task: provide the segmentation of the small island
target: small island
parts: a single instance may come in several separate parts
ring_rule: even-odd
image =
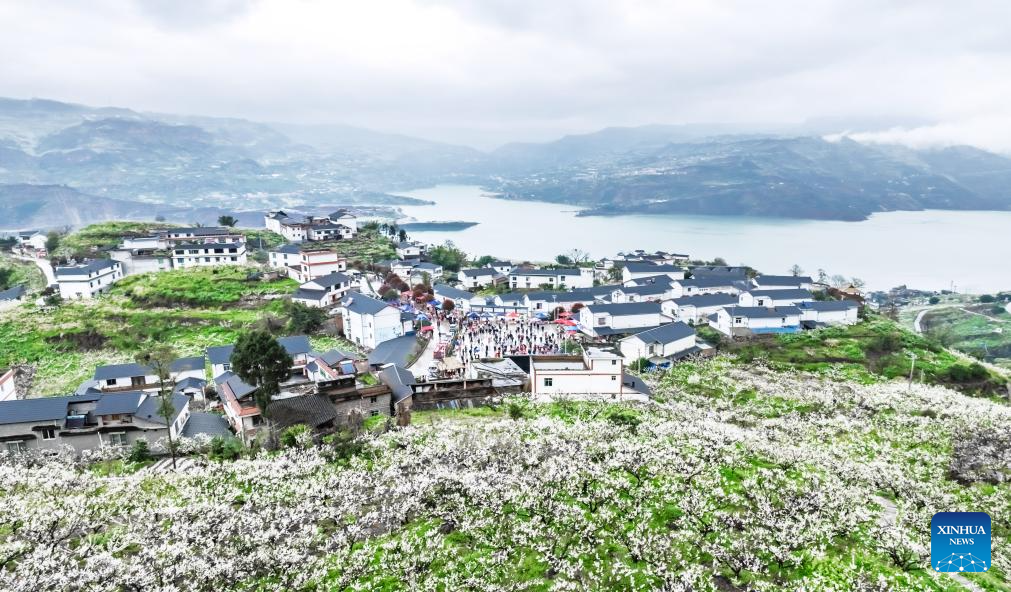
[[[460,231],[475,226],[479,222],[463,221],[427,221],[425,222],[406,222],[399,225],[403,229],[409,231]]]

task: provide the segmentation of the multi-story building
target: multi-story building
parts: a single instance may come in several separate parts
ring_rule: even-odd
[[[540,269],[516,268],[509,272],[509,286],[513,289],[535,289],[547,286],[555,289],[578,288],[589,288],[593,286],[594,277],[593,268]]]
[[[276,233],[293,242],[336,240],[353,238],[357,233],[357,218],[347,210],[339,210],[326,216],[303,216],[291,215],[281,210],[268,212],[265,216],[264,221],[267,229]]]
[[[620,356],[594,348],[588,348],[580,355],[532,356],[530,362],[530,391],[536,395],[620,395],[623,391],[623,361]]]
[[[89,260],[76,265],[55,267],[55,275],[61,297],[68,300],[81,299],[90,299],[106,291],[117,281],[123,277],[122,263],[107,259]]]
[[[410,333],[413,328],[413,318],[385,302],[357,293],[351,293],[342,303],[340,309],[345,334],[353,343],[372,349],[381,343]]]
[[[178,243],[172,246],[172,263],[174,268],[187,268],[209,266],[232,265],[244,265],[247,261],[246,245],[244,241],[228,243],[215,242],[195,243]]]

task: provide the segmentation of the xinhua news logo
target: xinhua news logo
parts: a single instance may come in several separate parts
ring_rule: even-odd
[[[933,570],[941,572],[984,572],[989,570],[991,563],[991,517],[985,512],[939,512],[934,515],[931,522],[931,563]]]

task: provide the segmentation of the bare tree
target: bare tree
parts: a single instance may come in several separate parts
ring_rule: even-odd
[[[172,394],[168,388],[168,382],[171,371],[171,364],[177,358],[174,351],[170,346],[160,345],[138,355],[136,359],[138,363],[151,369],[158,378],[159,384],[159,400],[157,411],[160,416],[165,419],[168,430],[169,448],[173,469],[176,469],[176,451],[172,433],[172,420],[175,413],[175,408],[172,402]]]

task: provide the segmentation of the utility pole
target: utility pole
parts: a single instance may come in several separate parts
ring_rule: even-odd
[[[907,384],[907,391],[911,389],[912,379],[913,381],[913,375],[915,368],[915,364],[917,357],[916,352],[910,352],[909,356],[911,360],[911,366],[908,383]]]

